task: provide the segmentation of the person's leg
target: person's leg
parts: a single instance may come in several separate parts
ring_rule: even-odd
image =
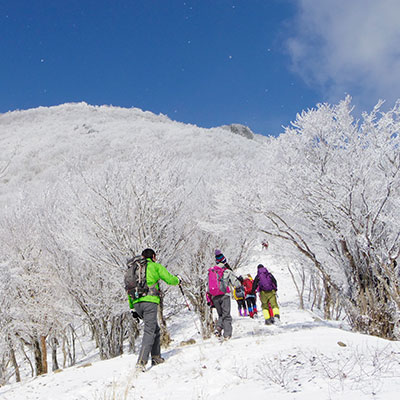
[[[252,319],[254,316],[254,300],[255,296],[249,295],[248,296],[248,305],[249,315]]]
[[[219,337],[223,328],[223,322],[222,317],[223,313],[222,308],[222,298],[225,296],[221,295],[218,295],[220,296],[215,296],[212,298],[213,302],[214,305],[218,315],[218,319],[216,325],[216,332],[215,332]]]
[[[252,300],[251,297],[247,296],[246,298],[246,302],[249,315],[252,316],[253,314]]]
[[[237,302],[239,316],[242,316],[242,309],[241,305],[240,300],[236,300]]]
[[[158,335],[159,333],[159,329],[157,321],[157,314],[158,304],[154,303],[146,302],[139,302],[134,305],[136,312],[140,315],[144,322],[144,330],[141,347],[137,363],[144,366],[147,364],[150,352],[151,352],[155,341],[157,328],[158,328]]]
[[[260,297],[262,305],[262,309],[263,315],[265,319],[265,323],[267,324],[271,324],[273,320],[270,315],[269,311],[269,307],[268,305],[270,298],[270,292],[262,291],[260,293]]]
[[[244,299],[242,300],[243,304],[244,312],[244,316],[247,316],[248,314],[246,300]]]
[[[158,321],[155,322],[157,322],[155,332],[154,342],[152,347],[151,350],[151,354],[152,358],[155,356],[161,357],[160,342],[160,328],[158,324]]]
[[[239,301],[238,299],[238,303],[240,308],[239,307],[240,312],[240,316],[245,316],[245,312],[246,308],[245,301],[244,299],[240,299]]]
[[[224,338],[228,338],[232,336],[232,326],[231,305],[231,301],[229,296],[225,295],[224,294],[222,301],[222,314],[223,334]]]
[[[242,303],[243,304],[244,316],[247,316],[248,315],[247,310],[247,306],[245,298],[243,298]]]
[[[254,314],[257,314],[258,310],[257,312],[257,307],[256,296],[255,296],[251,298],[253,299],[252,300],[253,310]]]
[[[279,320],[280,318],[280,312],[276,297],[276,292],[274,291],[269,292],[271,293],[270,298],[270,302],[272,309],[274,317],[277,317]]]

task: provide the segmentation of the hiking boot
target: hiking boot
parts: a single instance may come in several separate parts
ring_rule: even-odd
[[[146,372],[146,364],[145,362],[141,360],[142,361],[138,361],[135,368],[137,372]]]
[[[265,320],[265,324],[267,325],[271,325],[273,322],[270,320],[273,318],[268,318],[270,319]]]
[[[278,319],[279,321],[280,319],[280,315],[279,314],[275,314],[274,317]]]
[[[165,359],[160,356],[152,356],[152,366],[158,365],[164,363],[165,361]]]
[[[214,336],[221,337],[222,332],[222,328],[221,327],[217,327],[215,330],[214,334],[216,335]]]

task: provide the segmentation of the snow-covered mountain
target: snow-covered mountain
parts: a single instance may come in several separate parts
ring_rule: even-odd
[[[143,215],[142,223],[161,209],[159,220],[171,229],[148,237],[159,239],[165,256],[169,247],[184,230],[188,219],[196,220],[188,229],[200,226],[220,240],[218,229],[229,228],[224,234],[224,252],[229,259],[249,231],[258,240],[263,223],[258,220],[266,208],[278,208],[311,245],[321,253],[331,244],[319,231],[324,224],[312,217],[314,225],[303,227],[304,216],[313,215],[307,207],[300,215],[301,203],[309,198],[311,211],[320,204],[323,217],[329,209],[323,204],[324,196],[313,198],[308,186],[330,176],[341,183],[347,171],[345,154],[336,143],[320,158],[314,128],[329,144],[330,134],[342,131],[328,124],[341,118],[322,117],[317,112],[306,115],[305,133],[289,132],[285,140],[264,137],[237,125],[206,129],[173,121],[165,116],[139,110],[79,103],[0,114],[0,215],[5,222],[0,225],[4,249],[0,265],[7,273],[0,282],[10,295],[1,297],[2,317],[18,351],[20,333],[43,327],[42,336],[55,327],[61,337],[64,324],[75,322],[76,305],[62,291],[73,276],[81,299],[88,300],[90,311],[100,322],[104,314],[122,314],[127,312],[126,299],[120,283],[121,271],[118,262],[125,256],[135,234],[135,210],[148,205],[137,191],[144,183],[150,186],[146,199],[159,198]],[[326,321],[316,306],[312,311],[300,310],[297,291],[287,267],[298,273],[314,271],[300,268],[308,262],[279,242],[271,240],[269,250],[261,249],[258,241],[237,273],[254,273],[259,262],[266,264],[278,280],[282,322],[275,326],[265,326],[262,319],[238,318],[233,299],[234,332],[232,340],[222,343],[215,338],[203,340],[196,333],[196,314],[183,310],[167,321],[173,342],[164,352],[167,362],[137,376],[133,372],[137,356],[126,351],[123,356],[101,361],[87,330],[79,332],[77,365],[30,379],[29,362],[21,351],[18,355],[23,375],[22,383],[16,383],[9,362],[0,373],[0,377],[12,382],[0,388],[0,398],[8,400],[51,399],[197,399],[270,396],[285,399],[397,399],[400,386],[400,347],[398,342],[352,332],[342,316],[336,321]],[[303,296],[307,308],[319,290],[319,302],[322,298],[319,277],[309,275]],[[194,240],[184,250],[184,273],[190,277],[192,251],[201,241]],[[54,285],[50,284],[55,263],[63,280]],[[182,193],[188,205],[172,213]],[[169,299],[179,305],[181,295],[172,289]],[[214,241],[205,250],[212,263]],[[77,314],[79,330],[85,319],[84,313]],[[15,296],[15,287],[29,288],[19,296]],[[6,354],[7,341],[1,338],[2,354]],[[197,342],[184,347],[181,342],[190,338]],[[68,199],[62,190],[64,186],[71,186]],[[171,261],[177,261],[177,254],[170,251]],[[103,274],[98,282],[93,282],[99,271]],[[157,181],[146,182],[146,173]],[[292,197],[297,189],[305,191],[296,194],[297,203]],[[268,196],[274,184],[277,194]],[[176,182],[184,188],[174,191]],[[341,308],[338,301],[335,310],[340,314]],[[115,181],[122,177],[122,186]],[[322,169],[315,160],[321,160]],[[312,293],[311,284],[317,285]]]
[[[91,106],[85,103],[73,103],[50,107],[43,107],[22,111],[14,111],[0,115],[0,169],[11,160],[7,173],[2,178],[0,188],[0,196],[10,198],[21,189],[53,182],[72,166],[79,162],[87,168],[99,169],[110,160],[117,162],[124,162],[140,155],[159,153],[168,157],[171,152],[179,153],[180,159],[187,159],[189,165],[203,161],[205,165],[200,165],[200,169],[206,169],[207,159],[219,158],[222,166],[226,159],[235,159],[239,154],[241,159],[250,161],[269,142],[266,137],[253,134],[248,128],[236,125],[210,129],[206,129],[173,121],[163,115],[158,115],[135,108],[130,109],[108,106]],[[250,134],[253,140],[248,140]]]

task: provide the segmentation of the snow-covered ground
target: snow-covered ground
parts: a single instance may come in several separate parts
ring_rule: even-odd
[[[216,337],[204,341],[197,335],[193,316],[187,310],[169,325],[174,340],[172,345],[162,351],[167,363],[154,367],[148,366],[147,372],[138,374],[134,372],[137,354],[127,354],[107,361],[99,361],[95,355],[85,357],[76,366],[35,378],[25,379],[22,383],[9,385],[0,388],[0,400],[13,400],[53,399],[62,400],[155,399],[240,399],[252,398],[301,399],[379,399],[383,400],[398,399],[400,388],[400,343],[351,332],[339,323],[324,321],[311,312],[299,310],[296,293],[285,263],[276,259],[267,250],[255,253],[248,266],[238,272],[256,274],[256,264],[261,262],[268,266],[278,280],[281,323],[275,326],[266,326],[261,315],[255,320],[238,316],[236,302],[232,301],[232,309],[234,333],[230,341],[220,342]],[[182,346],[180,342],[189,338],[196,339],[196,344]]]

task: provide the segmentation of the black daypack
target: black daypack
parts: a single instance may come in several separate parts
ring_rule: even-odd
[[[149,288],[147,284],[146,276],[147,266],[147,260],[140,255],[134,257],[127,261],[127,265],[128,269],[126,272],[124,277],[125,289],[134,301],[146,295],[149,293]]]

